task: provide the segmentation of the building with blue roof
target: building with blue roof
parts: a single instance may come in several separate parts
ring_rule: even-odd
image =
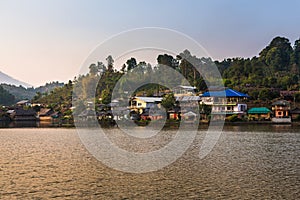
[[[200,96],[201,100],[200,103],[203,104],[207,105],[212,106],[212,117],[214,117],[214,119],[221,118],[235,114],[241,117],[246,114],[247,106],[246,101],[249,97],[248,95],[229,88],[228,89],[222,90],[212,91],[208,91],[204,93]]]

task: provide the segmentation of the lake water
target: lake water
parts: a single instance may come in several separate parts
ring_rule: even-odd
[[[204,131],[199,130],[194,142],[182,157],[172,164],[158,171],[140,174],[125,173],[108,167],[95,159],[85,148],[81,142],[74,128],[67,129],[59,128],[24,128],[0,129],[0,199],[47,199],[51,198],[64,199],[300,199],[300,127],[265,125],[248,125],[246,126],[226,126],[217,144],[211,153],[205,158],[201,160],[198,156],[200,146],[204,136]],[[139,151],[145,150],[143,145],[133,145],[131,140],[120,139],[118,129],[106,129],[107,134],[123,148],[130,146]],[[155,147],[164,145],[174,136],[175,130],[166,130],[155,139]]]

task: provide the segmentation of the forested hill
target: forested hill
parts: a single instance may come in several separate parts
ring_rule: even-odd
[[[35,88],[32,87],[26,88],[22,86],[18,86],[5,84],[1,84],[0,86],[11,94],[15,97],[14,100],[16,101],[12,102],[11,103],[11,104],[15,103],[17,101],[25,99],[31,100],[37,93],[45,94],[49,93],[53,90],[58,87],[62,87],[64,84],[65,83],[55,82],[47,83],[43,86],[42,86]]]
[[[0,85],[0,105],[10,105],[12,104],[10,103],[15,101],[15,97],[6,90]]]
[[[247,93],[255,99],[259,98],[262,99],[278,97],[280,90],[299,90],[300,70],[300,39],[295,41],[295,42],[292,46],[287,38],[281,37],[276,37],[271,41],[269,45],[262,50],[259,55],[252,58],[237,58],[227,59],[220,62],[216,60],[216,63],[223,77],[225,86],[235,88]]]

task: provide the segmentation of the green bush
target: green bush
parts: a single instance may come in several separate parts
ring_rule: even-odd
[[[228,120],[226,121],[233,122],[242,121],[240,120],[242,119],[238,118],[239,117],[235,114],[233,115],[232,115],[226,118]]]

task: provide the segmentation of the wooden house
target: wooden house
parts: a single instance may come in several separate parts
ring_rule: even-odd
[[[272,104],[272,110],[274,113],[274,117],[272,119],[273,122],[276,123],[291,123],[290,108],[290,103],[288,101],[284,100],[279,100],[281,101],[277,101]]]
[[[41,108],[41,109],[38,113],[39,120],[42,121],[50,121],[52,120],[52,116],[51,115],[55,112],[51,109],[47,108]]]
[[[130,101],[129,103],[130,111],[135,111],[137,113],[141,114],[145,112],[151,108],[160,107],[161,101],[162,101],[162,97],[133,97]]]
[[[269,109],[265,107],[255,107],[248,110],[248,119],[251,120],[257,120],[255,121],[264,120],[269,120],[271,119],[271,115],[272,111]]]
[[[29,100],[22,100],[18,102],[15,104],[19,107],[31,106],[31,104]]]
[[[11,115],[12,119],[16,121],[33,121],[37,120],[37,116],[35,110],[31,109],[25,110],[22,108],[17,108],[19,109],[15,109],[13,113]]]
[[[295,108],[290,111],[291,115],[293,121],[300,121],[300,108],[297,107]]]

